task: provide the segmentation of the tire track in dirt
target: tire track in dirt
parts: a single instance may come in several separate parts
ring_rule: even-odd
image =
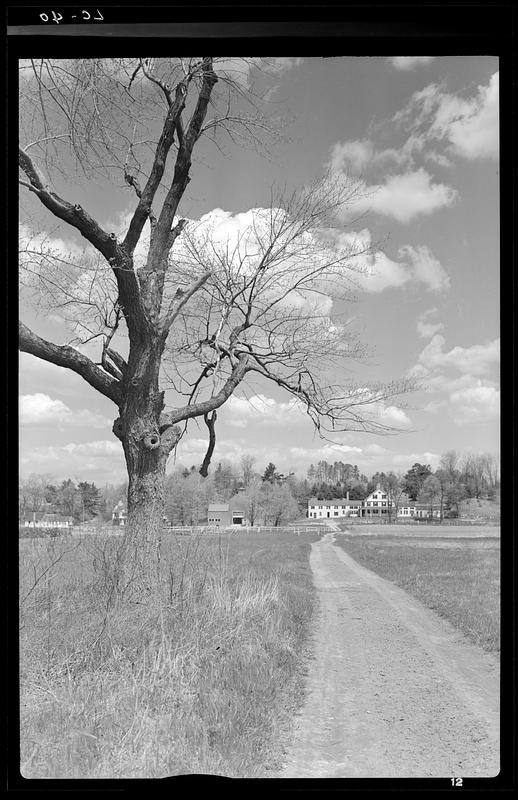
[[[314,659],[309,665],[307,700],[296,722],[281,777],[493,777],[499,773],[499,664],[496,658],[469,644],[451,625],[410,597],[407,593],[358,564],[334,543],[334,534],[328,534],[313,545],[310,560],[320,601],[313,640]]]

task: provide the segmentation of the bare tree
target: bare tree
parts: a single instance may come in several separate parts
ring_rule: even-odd
[[[250,213],[249,225],[235,236],[222,241],[213,227],[179,217],[179,207],[189,183],[195,150],[203,139],[220,146],[220,133],[255,144],[267,126],[244,82],[233,75],[229,59],[204,58],[190,59],[102,59],[22,62],[20,181],[27,193],[23,200],[31,214],[44,212],[47,231],[50,221],[64,223],[71,236],[80,234],[87,246],[56,247],[53,237],[24,233],[22,289],[62,312],[76,336],[67,345],[49,342],[20,322],[19,349],[75,372],[119,408],[112,431],[122,443],[128,472],[128,521],[124,541],[129,555],[153,552],[164,509],[165,462],[192,420],[203,419],[209,430],[208,452],[200,471],[206,476],[215,442],[216,412],[249,376],[259,376],[285,390],[293,399],[294,414],[303,409],[323,437],[350,430],[388,432],[380,417],[384,401],[409,389],[409,381],[373,386],[336,381],[350,362],[365,353],[343,320],[329,316],[333,298],[348,298],[371,248],[351,239],[347,247],[336,248],[331,235],[337,210],[356,198],[357,184],[323,182],[319,185],[272,197],[271,207]],[[105,178],[125,186],[135,196],[134,209],[122,234],[111,232],[69,196],[76,176],[83,182]],[[251,98],[254,114],[245,114],[242,103]],[[86,355],[85,350],[97,347],[97,357]],[[240,69],[251,67],[238,59]]]
[[[380,484],[387,494],[389,522],[392,522],[393,515],[397,521],[397,518],[401,499],[405,492],[405,483],[403,477],[392,472],[390,472],[384,476]]]
[[[241,494],[240,501],[243,505],[243,509],[247,519],[252,526],[256,524],[262,509],[263,501],[262,483],[259,478],[252,478],[245,490]]]
[[[254,467],[256,459],[253,455],[245,454],[241,458],[241,468],[242,470],[243,482],[245,489],[248,489],[252,481],[254,474]]]
[[[481,454],[467,454],[464,458],[462,464],[462,477],[469,497],[479,499],[486,488],[486,457]]]
[[[262,512],[266,524],[270,524],[277,527],[294,519],[299,515],[299,507],[288,486],[267,482],[263,484],[262,493]]]
[[[433,517],[434,506],[436,501],[441,495],[441,487],[439,479],[434,475],[429,475],[425,480],[419,492],[418,501],[429,505],[428,515],[431,520]]]
[[[40,512],[45,505],[47,486],[52,483],[52,474],[39,474],[31,473],[27,478],[20,481],[19,490],[19,512],[23,515],[29,512]]]
[[[458,481],[460,473],[459,469],[460,455],[456,450],[449,450],[442,454],[440,460],[440,467],[449,477],[452,482]]]
[[[488,489],[488,496],[492,499],[494,499],[499,483],[499,472],[500,468],[499,459],[494,455],[490,453],[483,454],[484,471],[484,476]]]

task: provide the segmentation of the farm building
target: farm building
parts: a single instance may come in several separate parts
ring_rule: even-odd
[[[226,503],[213,503],[208,505],[207,518],[208,524],[222,527],[234,525],[246,525],[248,522],[244,505],[242,490],[235,495]]]

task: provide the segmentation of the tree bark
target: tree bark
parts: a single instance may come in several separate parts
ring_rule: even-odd
[[[158,338],[149,338],[140,345],[133,347],[122,384],[122,398],[119,417],[114,422],[113,431],[123,445],[129,481],[128,490],[128,516],[121,547],[120,567],[122,572],[122,584],[124,591],[130,590],[133,595],[148,595],[159,586],[159,547],[164,518],[164,485],[166,466],[169,455],[179,439],[180,429],[176,426],[164,423],[164,393],[158,389],[158,379],[162,347]]]

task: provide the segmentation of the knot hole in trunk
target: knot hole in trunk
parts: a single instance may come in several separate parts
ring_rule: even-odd
[[[144,436],[144,444],[147,449],[153,450],[157,449],[160,445],[160,437],[158,433],[152,433]]]

